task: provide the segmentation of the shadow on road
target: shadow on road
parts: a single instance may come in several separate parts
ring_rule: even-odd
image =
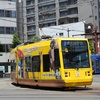
[[[33,86],[23,85],[19,85],[11,83],[13,85],[17,87],[24,88],[28,89],[26,88],[31,89],[44,90],[45,90],[49,91],[47,90],[52,91],[64,91],[62,92],[66,91],[64,92],[68,91],[73,92],[78,91],[82,91],[86,90],[84,91],[88,90],[86,91],[91,90],[93,89],[89,87],[70,87],[64,88],[66,87],[59,88],[49,87],[45,87]]]

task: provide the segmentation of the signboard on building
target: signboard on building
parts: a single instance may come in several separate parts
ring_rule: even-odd
[[[48,35],[54,37],[72,37],[73,35],[80,34],[84,34],[85,32],[85,26],[83,22],[78,22],[76,23],[66,24],[55,26],[46,27],[41,29],[39,29],[39,34],[40,36],[44,35]],[[79,35],[77,36],[74,37],[85,37],[85,35],[82,36]]]

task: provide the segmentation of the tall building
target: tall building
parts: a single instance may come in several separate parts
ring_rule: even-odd
[[[45,27],[58,25],[61,24],[74,23],[80,21],[82,21],[86,23],[86,24],[90,24],[94,25],[94,24],[98,26],[98,30],[100,30],[99,14],[99,10],[100,0],[19,0],[17,3],[17,8],[21,8],[22,15],[19,11],[19,9],[17,9],[17,21],[23,23],[21,27],[17,29],[18,32],[22,32],[20,33],[22,36],[24,41],[32,39],[33,36],[37,34],[38,35],[39,35],[38,32],[39,28]],[[19,27],[21,24],[17,26]]]
[[[9,51],[11,47],[13,35],[15,33],[16,29],[16,0],[0,0],[0,71],[3,71],[3,73],[10,72],[10,69],[9,64],[10,66],[9,59],[9,53],[10,55]]]
[[[100,16],[99,18],[100,14],[100,7],[99,9],[100,4],[100,0],[78,0],[78,17],[79,21],[85,21],[85,23],[92,23],[95,27],[95,24],[98,28],[98,31],[100,31]]]

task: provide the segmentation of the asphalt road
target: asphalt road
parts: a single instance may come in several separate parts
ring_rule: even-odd
[[[100,83],[100,74],[95,74],[97,75],[93,75],[93,82],[95,82]]]
[[[93,78],[93,83],[92,85],[87,87],[87,88],[82,87],[80,88],[81,87],[77,88],[73,88],[69,90],[54,89],[48,88],[50,89],[44,88],[40,88],[36,89],[31,87],[21,86],[16,86],[11,84],[11,82],[9,78],[0,79],[0,100],[57,100],[55,99],[60,100],[100,100],[100,75],[94,75]]]

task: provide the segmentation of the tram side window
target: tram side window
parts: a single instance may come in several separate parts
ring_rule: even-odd
[[[54,49],[54,59],[55,67],[58,68],[60,67],[60,62],[59,53],[59,49]]]
[[[29,72],[32,71],[32,68],[31,65],[32,67],[31,62],[31,57],[25,57],[26,70]]]
[[[40,56],[33,56],[32,59],[32,71],[35,72],[40,72]]]
[[[11,60],[11,71],[15,71],[16,69],[16,65],[15,60]]]
[[[99,67],[98,60],[96,62],[96,68],[98,68]]]
[[[44,71],[49,72],[50,70],[50,60],[49,55],[43,55],[43,71],[46,72]]]

